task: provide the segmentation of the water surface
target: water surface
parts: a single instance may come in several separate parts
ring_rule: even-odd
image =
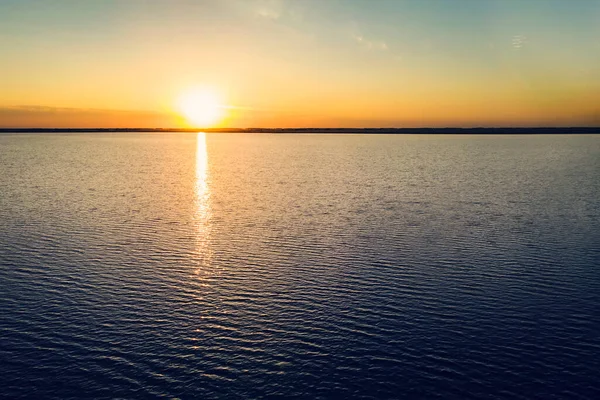
[[[600,321],[600,137],[595,135],[513,136],[326,135],[200,134],[84,134],[0,135],[0,394],[9,398],[407,398],[540,398],[600,398]]]

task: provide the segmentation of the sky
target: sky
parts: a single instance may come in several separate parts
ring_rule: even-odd
[[[571,126],[600,125],[600,0],[130,0],[0,0],[0,127],[194,127],[200,124],[215,127],[392,127],[489,126]],[[214,107],[218,102],[218,118],[192,118],[189,107]],[[183,95],[192,91],[210,94],[210,100],[181,105]]]

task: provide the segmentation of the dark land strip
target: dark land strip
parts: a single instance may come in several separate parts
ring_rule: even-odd
[[[481,127],[471,128],[452,128],[447,128],[208,128],[204,129],[152,128],[0,128],[0,133],[125,133],[129,132],[178,133],[206,132],[227,133],[276,133],[280,134],[297,133],[360,134],[434,134],[438,135],[449,134],[483,135],[516,134],[524,135],[546,134],[600,134],[600,127],[534,127],[486,128]]]

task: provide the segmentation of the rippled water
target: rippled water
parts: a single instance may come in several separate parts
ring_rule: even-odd
[[[0,135],[0,396],[8,398],[291,398],[590,398],[600,398],[600,136],[466,136],[199,134],[132,134]]]

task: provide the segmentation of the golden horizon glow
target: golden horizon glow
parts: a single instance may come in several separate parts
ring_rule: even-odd
[[[178,100],[178,108],[180,112],[185,118],[190,126],[201,128],[207,128],[216,126],[222,121],[225,115],[224,106],[220,97],[215,90],[208,88],[192,88],[183,93]]]

